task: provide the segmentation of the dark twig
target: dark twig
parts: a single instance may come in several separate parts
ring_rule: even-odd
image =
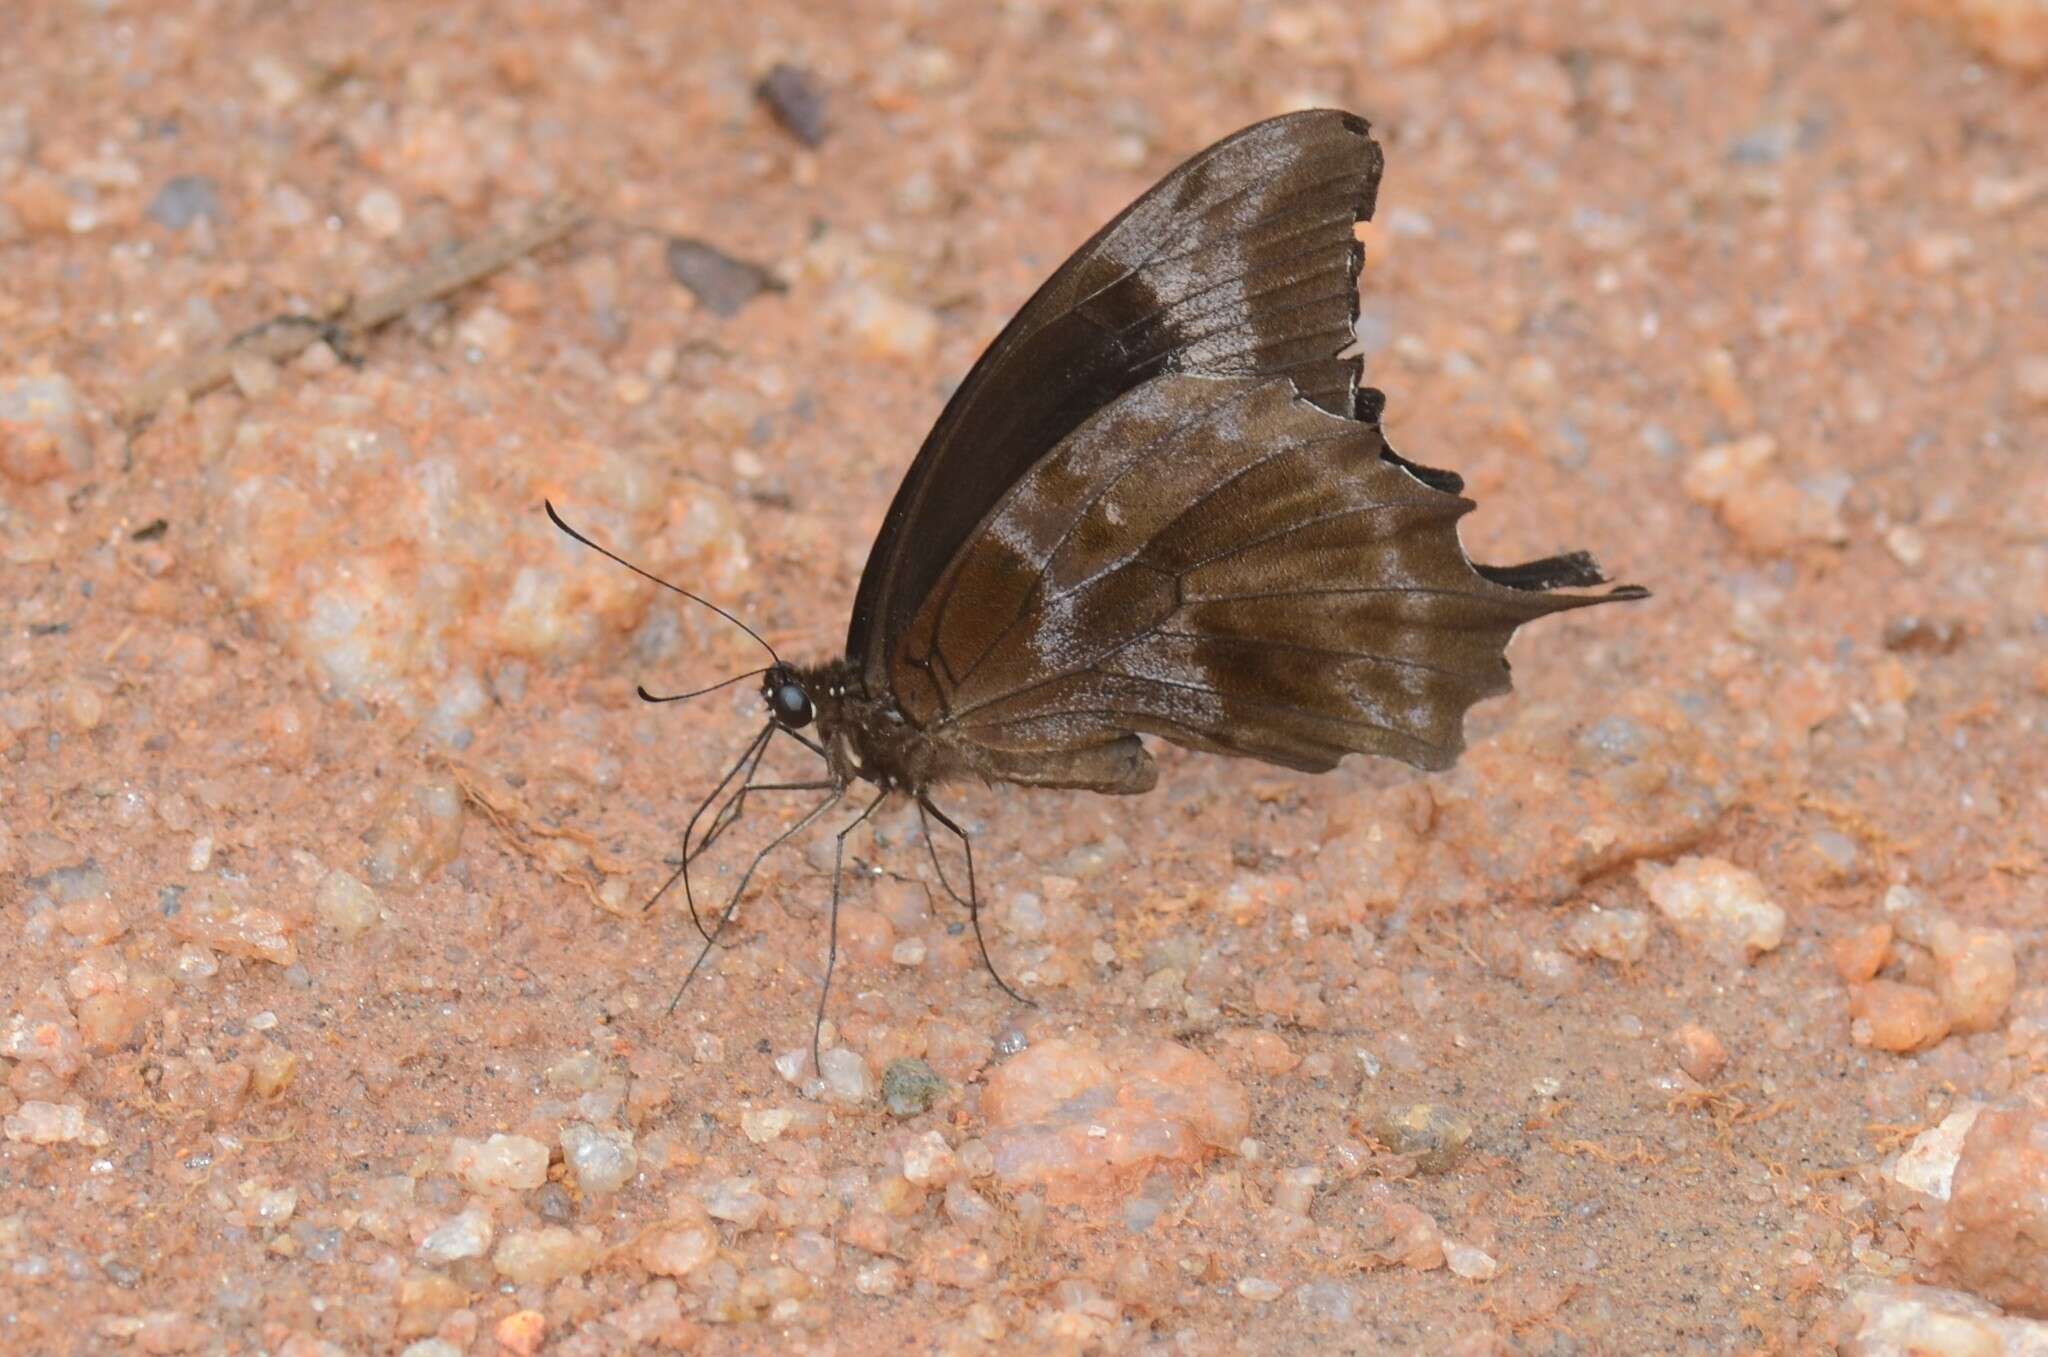
[[[562,199],[542,207],[525,223],[475,240],[427,263],[422,269],[391,287],[361,297],[326,316],[284,316],[257,326],[216,347],[191,356],[149,376],[131,390],[120,409],[119,420],[133,432],[146,424],[175,392],[194,397],[230,381],[233,363],[241,355],[254,355],[281,363],[324,338],[342,354],[352,353],[363,337],[421,304],[461,290],[572,231],[586,215],[579,205]]]

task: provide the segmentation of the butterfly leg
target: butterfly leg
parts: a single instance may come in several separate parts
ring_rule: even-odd
[[[1034,1001],[1022,995],[1006,982],[994,966],[988,951],[979,918],[978,898],[970,838],[962,829],[921,795],[917,800],[926,843],[936,873],[947,894],[957,903],[967,909],[976,941],[986,969],[998,987],[1017,1002],[1033,1007],[1037,1006]],[[935,819],[962,842],[967,868],[968,899],[963,900],[950,884],[939,859],[931,836],[930,819]]]
[[[668,1005],[668,1012],[673,1013],[682,996],[714,948],[734,913],[745,889],[763,860],[783,844],[817,821],[844,797],[844,787],[835,784],[831,795],[803,815],[799,820],[756,853],[734,889],[714,928]]]
[[[688,872],[689,866],[743,817],[747,795],[754,792],[828,790],[838,785],[828,779],[789,783],[760,783],[752,782],[775,732],[792,733],[772,722],[750,745],[696,809],[686,827],[682,863],[642,908],[649,908],[681,878],[690,916],[701,937],[711,939],[697,908]],[[702,815],[737,775],[741,785],[720,807],[703,837],[692,846],[691,840]],[[798,741],[822,755],[821,749],[797,735]]]
[[[828,955],[814,1020],[813,1049],[814,1066],[822,1078],[820,1035],[836,959],[838,914],[841,895],[843,854],[846,838],[870,818],[890,793],[886,787],[877,794],[855,820],[836,834],[832,890],[828,930]]]
[[[743,777],[737,794],[729,799],[714,818],[714,823],[693,850],[688,848],[689,832],[685,836],[685,845],[688,859],[693,860],[704,853],[725,832],[734,826],[743,815],[747,796],[755,792],[801,790],[826,790],[838,784],[828,779],[786,783],[754,783],[752,779],[766,753],[766,743],[772,742],[772,735],[778,732],[788,736],[824,760],[826,756],[822,748],[799,733],[777,724],[770,727],[770,739],[755,751]]]
[[[690,839],[701,816],[738,775],[743,783],[752,777],[752,766],[756,766],[774,730],[772,721],[752,741],[726,773],[699,804],[685,827],[683,860],[676,870],[649,898],[643,906],[643,912],[650,909],[679,879],[683,880],[692,922],[707,942],[711,939],[697,911],[687,871],[694,855],[690,852]],[[720,815],[713,815],[715,825]],[[748,770],[742,777],[742,768]]]

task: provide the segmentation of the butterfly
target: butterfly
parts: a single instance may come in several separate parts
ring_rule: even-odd
[[[838,832],[821,1024],[835,955],[845,839],[892,797],[915,803],[942,888],[967,911],[984,963],[1003,990],[1021,999],[988,961],[969,837],[932,799],[944,783],[966,780],[1122,795],[1150,791],[1159,773],[1142,737],[1317,773],[1353,754],[1382,755],[1435,771],[1457,759],[1467,708],[1510,687],[1504,648],[1517,626],[1547,614],[1647,595],[1634,585],[1595,594],[1554,592],[1607,583],[1595,560],[1580,551],[1501,568],[1471,562],[1455,526],[1473,507],[1458,476],[1401,458],[1382,435],[1383,393],[1360,385],[1363,361],[1351,349],[1363,250],[1352,228],[1371,216],[1384,161],[1364,119],[1338,110],[1311,110],[1260,121],[1188,159],[1080,247],[1015,315],[953,394],[899,488],[866,561],[841,658],[791,664],[735,616],[681,589],[760,640],[770,663],[726,682],[760,676],[767,722],[690,818],[678,871],[705,946],[688,974],[694,978],[763,858],[863,788],[858,817]],[[755,856],[711,929],[698,913],[688,867],[743,813],[748,796],[808,791],[823,797]],[[776,737],[796,741],[824,763],[819,777],[797,783],[755,781]],[[967,895],[955,891],[932,842],[934,821],[963,846]],[[563,522],[547,505],[562,531],[637,571]]]

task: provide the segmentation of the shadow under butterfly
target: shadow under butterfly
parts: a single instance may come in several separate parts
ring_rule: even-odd
[[[1607,582],[1592,557],[1580,551],[1502,568],[1472,563],[1457,538],[1456,521],[1473,508],[1458,476],[1400,458],[1381,435],[1382,392],[1359,385],[1362,363],[1351,349],[1363,252],[1352,227],[1372,213],[1383,160],[1363,118],[1321,109],[1258,122],[1184,162],[1074,253],[1001,332],[948,403],[893,499],[859,584],[843,658],[793,665],[731,614],[679,588],[760,640],[771,663],[715,687],[759,676],[769,719],[689,820],[677,873],[704,944],[682,987],[701,969],[762,860],[866,783],[875,790],[835,843],[831,933],[817,1013],[821,1025],[833,969],[845,838],[893,795],[915,802],[941,888],[967,911],[984,963],[999,986],[1021,1000],[987,960],[969,836],[931,801],[934,787],[956,778],[1127,795],[1152,789],[1158,771],[1140,736],[1319,773],[1353,752],[1387,756],[1433,771],[1455,762],[1468,707],[1511,686],[1504,648],[1517,626],[1546,614],[1647,595],[1632,585],[1593,595],[1552,592]],[[823,797],[754,856],[709,929],[698,912],[689,868],[744,812],[748,796],[805,792]],[[794,783],[755,780],[775,737],[792,739],[824,761],[823,777]],[[964,899],[940,865],[931,823],[960,839],[966,864]],[[547,506],[564,533],[638,571],[569,527]]]

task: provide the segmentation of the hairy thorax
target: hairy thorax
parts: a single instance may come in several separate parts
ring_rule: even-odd
[[[1156,784],[1157,771],[1137,736],[1126,735],[1079,748],[1048,751],[1006,750],[965,738],[945,723],[927,729],[910,722],[891,698],[871,696],[860,682],[852,661],[842,660],[790,671],[815,708],[817,737],[835,780],[844,786],[857,780],[920,798],[937,784],[969,778],[1043,788],[1083,789],[1112,794],[1140,794]]]
[[[861,779],[886,790],[921,794],[937,783],[975,772],[944,744],[908,722],[891,699],[869,696],[850,662],[843,659],[797,670],[797,675],[815,703],[818,738],[825,751],[834,779],[846,784]]]

